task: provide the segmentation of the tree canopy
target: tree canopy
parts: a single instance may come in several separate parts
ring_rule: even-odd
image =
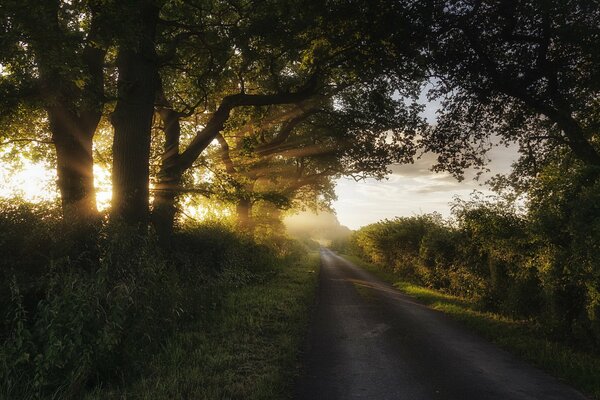
[[[600,88],[600,78],[598,74],[599,52],[600,7],[597,1],[524,1],[474,0],[470,1],[430,1],[422,11],[427,17],[423,23],[431,27],[428,31],[427,57],[431,64],[431,78],[435,84],[429,96],[442,99],[442,109],[435,127],[431,129],[423,141],[426,148],[439,153],[439,167],[448,169],[458,175],[468,166],[481,165],[490,146],[490,138],[496,136],[506,143],[518,143],[522,154],[522,161],[530,175],[535,175],[555,148],[566,149],[582,162],[591,166],[600,166],[600,155],[597,142],[599,120],[597,99]]]

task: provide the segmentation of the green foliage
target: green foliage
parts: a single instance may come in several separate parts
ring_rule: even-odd
[[[565,165],[548,167],[542,173],[530,192],[532,233],[540,249],[536,260],[543,289],[550,302],[547,317],[556,334],[574,336],[598,343],[600,336],[599,294],[600,288],[600,181],[597,167],[582,167],[580,163],[570,163],[566,160]]]
[[[439,169],[445,169],[460,177],[468,166],[480,167],[487,162],[485,155],[495,137],[506,143],[518,144],[521,154],[518,179],[535,176],[559,147],[589,165],[600,166],[600,154],[597,148],[599,75],[598,36],[590,33],[596,31],[600,20],[597,3],[581,0],[517,1],[485,0],[474,2],[435,0],[416,7],[428,17],[421,21],[427,43],[425,52],[436,77],[429,97],[440,99],[441,105],[436,124],[427,130],[422,143],[428,149],[438,153]]]
[[[277,255],[274,249],[257,243],[249,236],[239,235],[226,225],[216,222],[210,222],[202,224],[188,224],[175,234],[172,256],[182,275],[192,274],[202,281],[209,281],[218,276],[229,276],[242,285],[271,270],[275,262]],[[202,274],[198,274],[198,265],[202,266]]]
[[[0,255],[0,276],[2,282],[9,282],[12,276],[16,276],[18,284],[28,288],[32,286],[43,271],[44,266],[57,250],[57,238],[56,233],[61,223],[60,218],[60,210],[57,205],[44,203],[30,204],[13,198],[13,199],[0,200]],[[3,290],[0,294],[1,302],[10,296],[9,291]]]
[[[405,276],[414,275],[415,262],[419,257],[419,247],[423,238],[431,227],[435,225],[440,216],[434,215],[425,215],[416,217],[405,217],[382,221],[365,227],[354,234],[351,240],[359,255],[365,256],[373,263],[389,267]]]
[[[96,388],[85,398],[99,400],[131,398],[152,400],[172,399],[287,399],[291,397],[293,380],[299,373],[299,351],[303,345],[313,303],[319,259],[318,254],[313,254],[308,258],[305,251],[302,257],[279,262],[278,272],[269,279],[231,290],[222,295],[222,300],[216,308],[211,311],[208,320],[193,320],[167,340],[162,350],[155,355],[150,364],[148,373],[125,387],[110,387]]]
[[[4,253],[11,256],[2,266],[3,281],[0,287],[3,335],[0,339],[0,397],[13,399],[36,398],[78,398],[92,387],[100,385],[115,385],[135,379],[146,371],[150,358],[173,334],[191,323],[198,323],[212,319],[224,296],[232,290],[268,280],[276,274],[278,263],[304,260],[305,248],[294,242],[282,240],[275,245],[261,244],[220,224],[186,226],[176,233],[169,254],[161,249],[153,236],[142,236],[124,226],[103,225],[98,233],[96,258],[82,266],[79,260],[63,255],[63,225],[56,208],[41,205],[33,206],[15,203],[4,205],[0,217],[1,226],[0,247]]]
[[[4,322],[6,335],[1,346],[0,391],[9,398],[43,397],[52,395],[62,399],[76,397],[87,385],[120,378],[122,374],[140,372],[145,358],[144,354],[154,347],[174,327],[181,310],[181,293],[177,277],[153,244],[135,236],[115,234],[102,248],[98,268],[93,271],[83,270],[67,259],[50,260],[44,273],[37,277],[44,286],[36,288],[40,298],[34,307],[24,305],[24,296],[14,278],[10,287],[12,295],[9,303],[3,305],[7,311]]]

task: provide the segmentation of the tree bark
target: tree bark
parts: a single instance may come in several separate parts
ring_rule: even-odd
[[[158,109],[158,113],[164,125],[165,140],[160,172],[154,191],[154,197],[152,211],[152,223],[161,243],[168,247],[172,235],[175,221],[177,195],[181,185],[181,181],[182,173],[178,167],[180,134],[180,114],[173,110],[168,104],[164,104],[164,96],[160,96],[163,104],[159,105]]]
[[[54,146],[56,151],[58,184],[61,197],[64,226],[62,234],[65,253],[76,266],[94,268],[98,263],[97,232],[99,217],[96,204],[93,170],[93,138],[102,115],[104,102],[104,73],[103,69],[106,50],[102,45],[103,28],[98,17],[97,9],[91,9],[92,16],[85,46],[79,53],[79,49],[64,45],[67,36],[60,26],[58,17],[59,9],[59,1],[40,2],[32,21],[31,39],[39,71],[40,93],[45,105]],[[82,77],[83,87],[75,84],[74,77]],[[70,68],[66,68],[60,62],[66,59]],[[45,26],[44,31],[38,26]]]
[[[237,222],[236,220],[238,230],[241,232],[252,234],[253,230],[252,210],[253,206],[251,199],[242,198],[237,201],[236,208]]]
[[[100,24],[96,9],[91,10],[92,16],[86,43],[80,54],[76,49],[63,45],[67,38],[59,23],[59,1],[48,1],[30,5],[36,11],[30,16],[21,16],[31,25],[28,31],[39,71],[40,93],[45,105],[57,158],[58,185],[60,190],[64,219],[67,224],[75,226],[93,225],[96,221],[97,215],[93,171],[93,158],[92,154],[93,138],[103,111],[103,93],[104,89],[103,68],[106,49],[100,45],[103,26]],[[79,87],[73,83],[73,76],[82,73],[85,78],[83,87]],[[71,70],[63,68],[58,61],[69,58]]]
[[[51,132],[57,155],[57,165],[58,185],[61,195],[64,220],[76,224],[87,223],[96,218],[97,213],[93,173],[93,160],[92,153],[93,137],[98,123],[91,123],[85,126],[79,118],[71,114],[66,107],[49,107],[48,112]]]
[[[146,232],[149,216],[149,162],[151,131],[155,97],[159,82],[157,60],[154,42],[159,9],[149,1],[140,1],[138,12],[133,15],[132,25],[138,29],[136,43],[125,43],[120,46],[117,57],[118,76],[118,100],[111,119],[114,129],[112,181],[113,185],[112,216],[113,220],[138,229],[142,232]]]

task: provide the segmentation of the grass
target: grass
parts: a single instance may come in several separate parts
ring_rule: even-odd
[[[343,257],[395,286],[399,290],[413,297],[419,302],[449,315],[474,331],[507,350],[584,392],[594,399],[600,400],[600,356],[575,349],[567,344],[547,339],[531,320],[516,320],[502,315],[478,310],[475,305],[464,299],[401,280],[397,275],[353,256],[343,255]]]
[[[122,390],[96,390],[87,399],[248,399],[285,399],[291,397],[291,386],[299,371],[299,351],[302,347],[314,296],[319,258],[318,254],[311,254],[307,259],[285,267],[270,280],[236,289],[225,295],[223,303],[209,324],[200,322],[191,324],[183,331],[176,334],[154,358],[147,374],[144,378]]]

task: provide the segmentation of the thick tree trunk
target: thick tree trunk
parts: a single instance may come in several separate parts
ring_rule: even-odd
[[[174,186],[179,186],[177,178],[176,183],[170,183],[164,180],[160,181],[157,186],[154,196],[152,215],[152,223],[161,244],[168,246],[173,232],[175,223],[177,194],[176,190],[169,187]]]
[[[144,232],[147,228],[149,213],[149,161],[152,120],[154,109],[154,101],[159,81],[158,74],[157,59],[154,46],[154,39],[159,10],[148,2],[142,2],[141,10],[132,23],[139,27],[139,38],[136,45],[130,43],[121,45],[117,56],[118,78],[118,100],[111,119],[114,129],[112,182],[113,186],[112,213],[113,219]]]
[[[79,118],[73,115],[63,107],[53,107],[48,109],[49,121],[57,156],[57,163],[58,185],[61,195],[63,213],[65,221],[76,224],[87,223],[96,218],[97,214],[93,173],[92,142],[97,123],[90,123],[89,126],[84,126]]]
[[[93,138],[103,110],[103,69],[106,50],[99,44],[101,35],[101,26],[95,10],[93,10],[86,44],[81,53],[63,45],[68,36],[62,29],[59,22],[60,4],[59,0],[50,0],[36,4],[36,13],[31,15],[31,27],[39,27],[27,33],[31,39],[39,72],[41,94],[43,98],[56,151],[58,184],[61,195],[64,221],[70,225],[87,225],[96,220],[97,214],[93,174],[93,163],[92,150]],[[74,78],[83,72],[85,77],[83,88],[74,84]],[[71,58],[72,70],[59,62],[63,58]],[[40,23],[45,29],[39,30]]]
[[[99,219],[96,203],[93,173],[92,140],[100,117],[100,112],[96,118],[84,122],[82,118],[71,114],[66,107],[55,106],[47,109],[49,118],[50,126],[57,156],[57,163],[58,185],[61,196],[64,226],[62,236],[65,246],[66,254],[76,266],[87,268],[93,268],[97,265],[98,257],[96,236]]]

